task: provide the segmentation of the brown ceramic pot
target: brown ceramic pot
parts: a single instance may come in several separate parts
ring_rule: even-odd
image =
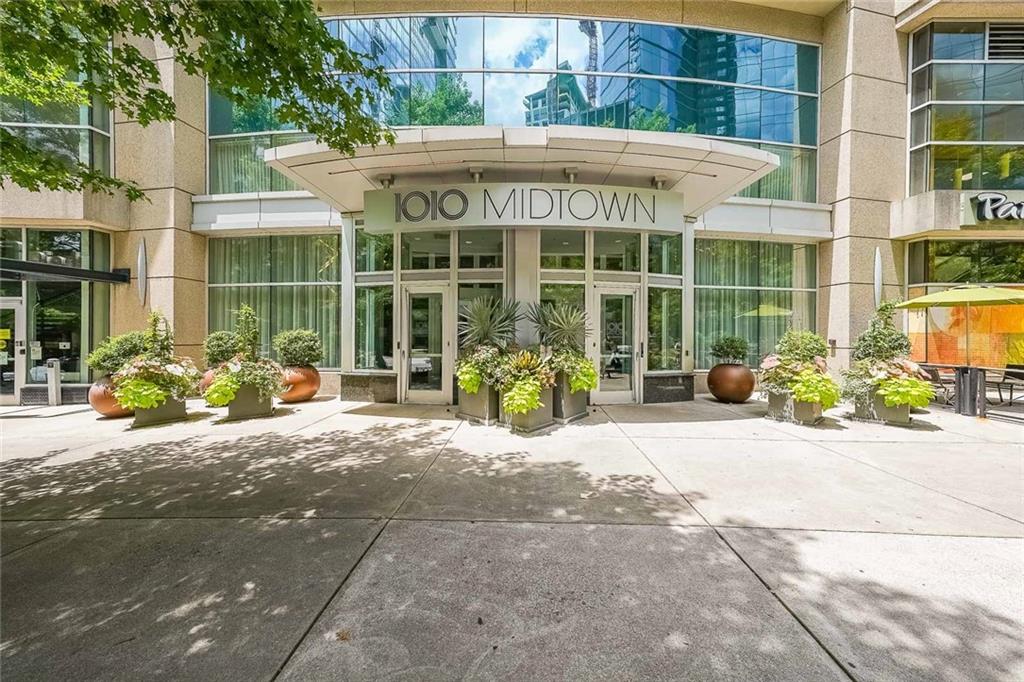
[[[214,376],[216,368],[209,368],[204,373],[198,385],[199,396],[200,394],[202,396],[212,383],[214,380],[215,376]]]
[[[742,403],[749,399],[753,392],[755,384],[755,376],[749,368],[741,364],[718,364],[711,369],[707,376],[708,390],[720,401],[728,403]]]
[[[317,394],[321,384],[321,378],[317,369],[311,366],[289,366],[284,368],[284,380],[285,390],[278,396],[282,401],[288,403],[293,403],[307,401]]]
[[[88,391],[88,402],[92,408],[104,417],[113,418],[119,418],[133,415],[133,410],[127,409],[120,406],[114,397],[112,379],[108,376],[104,376],[95,382]]]

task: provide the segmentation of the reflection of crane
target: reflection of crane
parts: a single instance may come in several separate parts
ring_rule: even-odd
[[[579,20],[579,30],[589,38],[589,52],[587,64],[587,71],[592,72],[596,71],[598,67],[598,58],[597,29],[596,22],[592,20]],[[591,106],[595,106],[597,101],[597,93],[596,76],[591,74],[586,77],[586,95]]]

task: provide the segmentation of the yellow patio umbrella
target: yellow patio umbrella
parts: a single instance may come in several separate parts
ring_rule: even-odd
[[[965,340],[969,349],[969,319],[971,306],[1024,305],[1024,291],[991,286],[966,284],[942,291],[918,297],[898,304],[895,308],[906,309],[922,309],[932,307],[966,307],[966,313]]]
[[[968,284],[959,286],[943,291],[925,295],[898,304],[895,308],[910,309],[918,309],[932,307],[987,306],[1024,304],[1024,291],[998,287]]]
[[[735,317],[788,317],[793,315],[793,311],[770,304],[761,304],[756,308],[738,315]]]

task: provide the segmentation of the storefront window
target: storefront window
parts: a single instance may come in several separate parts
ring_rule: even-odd
[[[652,371],[681,369],[683,342],[682,336],[683,322],[683,290],[674,288],[653,288],[648,289],[648,321],[647,368]]]
[[[451,263],[450,250],[450,236],[448,232],[414,232],[401,234],[401,262],[403,270],[419,270],[448,269]]]
[[[363,369],[394,370],[393,357],[393,286],[357,286],[355,293],[356,314],[355,319],[355,369]]]
[[[324,367],[338,367],[340,348],[340,236],[336,234],[218,238],[209,240],[209,330],[233,329],[235,312],[244,304],[249,304],[261,319],[264,353],[271,354],[271,339],[280,331],[298,328],[312,329],[320,335],[325,348]]]
[[[640,270],[640,234],[624,232],[594,232],[594,271],[624,271],[635,272]]]
[[[814,330],[816,309],[816,249],[814,245],[711,239],[697,239],[695,243],[695,362],[697,368],[707,369],[715,363],[710,354],[710,344],[724,335],[740,336],[749,342],[748,364],[755,365],[765,355],[771,352],[778,338],[789,328]]]
[[[458,288],[458,298],[459,310],[462,311],[464,306],[475,299],[484,298],[490,298],[494,300],[501,300],[503,287],[501,283],[459,283]]]
[[[575,306],[582,310],[585,309],[585,296],[583,284],[562,284],[544,283],[541,285],[540,300],[541,305],[550,305],[566,304]]]
[[[649,234],[648,239],[648,272],[652,274],[677,275],[682,275],[682,254],[683,242],[681,234],[669,235]]]
[[[908,253],[910,284],[994,283],[999,284],[1024,283],[1024,241],[929,240],[911,243]]]
[[[374,272],[391,271],[393,267],[393,258],[394,238],[393,234],[372,234],[363,229],[355,230],[356,251],[355,272]]]
[[[14,259],[23,259],[22,229],[18,228],[1,228],[0,233],[0,257]],[[0,296],[13,297],[18,297],[22,295],[22,282],[14,280],[0,280]]]
[[[458,232],[457,236],[459,255],[459,269],[501,269],[503,264],[503,230],[463,230]]]
[[[541,269],[584,270],[586,265],[585,252],[585,232],[579,231],[546,229],[541,231]]]

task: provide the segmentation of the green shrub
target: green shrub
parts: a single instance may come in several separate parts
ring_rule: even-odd
[[[789,387],[793,394],[794,399],[798,401],[821,404],[822,409],[828,409],[837,404],[840,396],[839,387],[831,377],[812,368],[808,368],[799,372]]]
[[[174,338],[173,331],[166,318],[159,311],[152,311],[148,317],[147,328],[144,333],[145,357],[165,363],[173,362],[174,356]]]
[[[241,385],[234,375],[229,372],[217,373],[214,379],[204,393],[204,398],[209,405],[216,407],[222,407],[228,405],[235,397]]]
[[[817,356],[823,358],[828,354],[827,343],[822,337],[810,331],[800,331],[791,329],[785,333],[776,345],[775,354],[785,361],[806,362],[813,362]]]
[[[93,352],[88,355],[86,362],[90,368],[103,375],[112,375],[118,371],[134,358],[146,352],[146,335],[139,331],[133,331],[123,334],[109,337],[100,343]]]
[[[236,348],[237,352],[244,360],[255,361],[260,355],[261,345],[259,319],[253,309],[244,303],[236,313],[235,335],[237,344]]]
[[[720,362],[730,364],[744,364],[749,349],[749,345],[745,338],[734,336],[724,336],[719,338],[711,344],[710,351],[711,356]]]
[[[934,398],[934,390],[930,383],[914,377],[894,377],[885,379],[878,383],[877,394],[882,396],[887,407],[893,407],[901,405],[909,405],[915,408],[926,408]]]
[[[883,302],[878,308],[867,329],[856,340],[852,356],[854,360],[891,360],[909,355],[911,350],[911,344],[908,336],[893,323],[892,318],[895,307],[899,301]]]
[[[204,359],[205,363],[208,368],[214,368],[232,358],[237,352],[238,343],[235,334],[229,331],[217,331],[208,335],[204,341]]]
[[[289,366],[310,366],[320,362],[323,358],[323,344],[318,334],[311,329],[293,329],[278,333],[273,339],[273,346],[282,364]]]

